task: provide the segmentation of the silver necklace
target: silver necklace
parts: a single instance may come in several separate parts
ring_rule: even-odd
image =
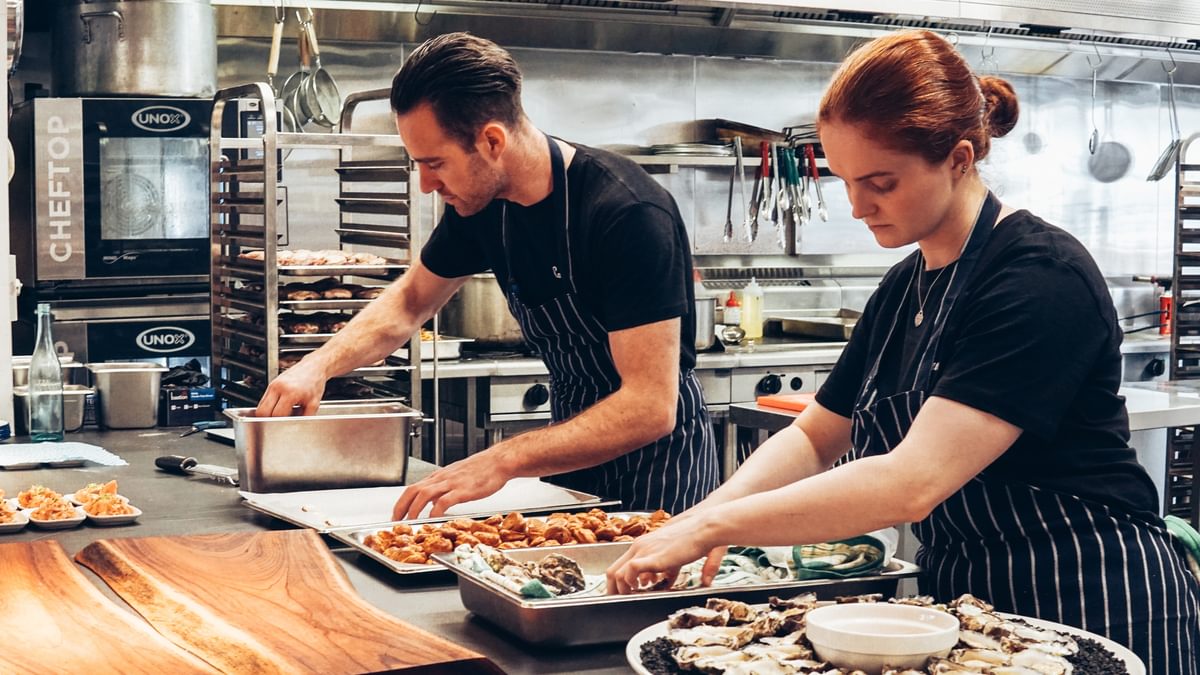
[[[934,278],[927,291],[924,298],[921,297],[920,280],[922,275],[918,273],[916,277],[916,287],[918,304],[918,308],[913,321],[915,327],[919,327],[923,323],[924,317],[923,308],[925,303],[928,299],[940,278],[945,271],[957,264],[957,259],[956,261],[943,267]],[[918,262],[919,266],[924,264],[923,255]]]

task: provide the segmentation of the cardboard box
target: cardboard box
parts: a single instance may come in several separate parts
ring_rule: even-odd
[[[214,419],[219,412],[215,390],[211,387],[195,387],[165,386],[160,389],[158,416],[158,426],[168,427],[189,426],[195,422]]]

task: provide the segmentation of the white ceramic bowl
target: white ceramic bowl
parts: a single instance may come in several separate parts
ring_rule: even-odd
[[[930,656],[945,657],[958,641],[960,621],[951,614],[930,608],[886,603],[849,603],[824,606],[810,611],[806,616],[806,634],[819,658],[842,668],[859,669],[876,675],[886,666],[921,669]]]

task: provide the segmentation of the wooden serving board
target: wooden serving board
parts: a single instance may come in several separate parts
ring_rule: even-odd
[[[98,540],[81,550],[75,559],[90,568],[164,636],[225,672],[250,673],[303,672],[338,673],[383,672],[415,672],[496,673],[503,672],[483,656],[397,619],[362,600],[320,537],[310,530]]]
[[[216,671],[203,661],[168,641],[135,615],[106,598],[74,563],[55,540],[0,544],[0,636],[0,672],[108,672],[118,668],[121,672],[154,674]]]

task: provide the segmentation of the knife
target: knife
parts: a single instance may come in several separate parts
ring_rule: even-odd
[[[155,464],[158,469],[171,473],[182,475],[198,475],[236,486],[238,485],[238,471],[233,468],[207,464],[201,464],[193,457],[186,457],[178,455],[167,455],[155,458]]]

